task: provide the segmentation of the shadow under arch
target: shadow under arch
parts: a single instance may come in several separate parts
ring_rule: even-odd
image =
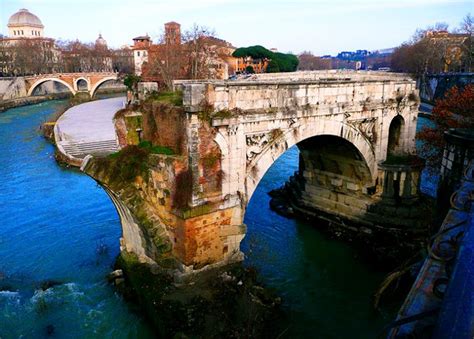
[[[387,156],[400,155],[405,148],[403,142],[405,138],[405,119],[400,115],[396,115],[390,123],[387,150]]]
[[[100,86],[104,84],[106,82],[113,81],[117,81],[119,77],[115,76],[111,76],[100,80],[91,88],[90,93],[91,98],[93,98],[95,95]]]
[[[377,177],[377,166],[375,154],[372,146],[369,140],[363,136],[360,132],[351,126],[342,122],[333,121],[329,126],[315,122],[297,128],[286,132],[277,137],[266,145],[262,152],[248,165],[245,183],[247,202],[250,200],[258,184],[271,166],[278,158],[290,148],[308,139],[320,136],[331,136],[343,139],[354,146],[367,166],[368,174],[372,185],[375,185]]]
[[[77,91],[79,91],[84,92],[89,90],[90,89],[90,85],[88,80],[86,78],[82,77],[75,81],[75,87]]]
[[[48,81],[56,82],[61,84],[68,88],[70,92],[74,95],[76,94],[76,92],[73,87],[63,80],[56,78],[44,78],[38,80],[34,83],[33,84],[28,91],[28,96],[32,96],[35,89],[42,84]]]

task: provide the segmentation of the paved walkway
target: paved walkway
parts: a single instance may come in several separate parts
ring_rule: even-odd
[[[59,151],[68,157],[76,160],[83,159],[87,154],[96,155],[102,155],[111,153],[118,150],[115,131],[113,122],[113,118],[116,112],[123,107],[124,97],[114,98],[94,101],[75,106],[65,112],[58,120],[55,127],[55,138]]]

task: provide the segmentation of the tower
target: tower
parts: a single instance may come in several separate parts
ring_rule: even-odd
[[[181,44],[181,39],[180,24],[179,24],[175,22],[167,22],[169,23],[165,23],[165,43],[168,44],[173,44],[177,45]]]

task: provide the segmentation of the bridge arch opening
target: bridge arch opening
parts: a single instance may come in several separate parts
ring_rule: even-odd
[[[110,76],[112,77],[107,77],[103,79],[98,81],[92,88],[90,92],[91,96],[91,98],[93,98],[101,88],[105,83],[117,82],[118,80],[116,76]],[[124,90],[125,92],[125,87]]]
[[[267,138],[272,142],[267,143],[262,149],[258,149],[252,150],[252,147],[246,149],[257,152],[255,157],[247,164],[247,170],[245,186],[247,199],[249,200],[258,184],[272,164],[285,152],[294,145],[306,145],[309,141],[304,141],[322,136],[332,136],[339,139],[329,138],[324,138],[329,142],[334,142],[341,139],[352,145],[357,151],[359,155],[358,158],[362,159],[367,168],[368,176],[370,179],[370,183],[364,181],[365,189],[372,191],[376,183],[377,175],[377,165],[373,148],[369,140],[352,127],[342,122],[331,122],[330,126],[319,123],[309,124],[281,134],[275,138],[270,134]],[[224,173],[225,179],[228,173]],[[223,193],[225,193],[224,186]]]
[[[65,85],[59,82],[51,81],[53,80],[50,80],[43,82],[34,87],[32,92],[31,93],[32,96],[37,96],[53,94],[59,94],[68,93],[70,92],[69,88]]]
[[[33,96],[38,87],[45,83],[50,83],[52,82],[60,84],[64,86],[71,94],[75,95],[76,92],[72,86],[63,80],[62,79],[54,78],[45,78],[37,80],[35,83],[32,84],[28,91],[28,96]]]
[[[84,92],[88,91],[89,87],[87,80],[83,78],[81,78],[76,81],[76,85],[77,91]]]
[[[389,133],[387,149],[387,156],[392,156],[401,155],[404,148],[403,142],[404,138],[404,129],[405,121],[401,115],[397,115],[397,116],[393,118],[390,124],[389,129]]]
[[[339,136],[323,134],[304,139],[296,144],[299,156],[297,170],[289,181],[295,181],[307,188],[311,199],[319,199],[321,204],[330,204],[335,192],[354,197],[360,195],[372,195],[375,191],[373,177],[370,165],[357,146],[346,139]],[[272,156],[272,162],[266,166],[266,170],[255,179],[255,174],[260,173],[258,169],[259,163],[255,162],[255,167],[250,169],[247,180],[251,181],[247,198],[250,203],[254,191],[269,169],[288,148],[286,143],[281,152]]]
[[[288,219],[268,209],[270,197],[268,193],[284,184],[293,173],[300,170],[297,165],[301,160],[303,147],[300,142],[280,155],[265,174],[248,204],[243,221],[246,226],[246,234],[239,246],[246,257],[245,264],[256,268],[266,283],[285,296],[286,302],[293,307],[297,304],[300,311],[302,306],[308,310],[300,319],[312,318],[313,307],[316,303],[329,320],[341,314],[341,308],[335,308],[341,295],[348,295],[346,302],[356,307],[354,299],[349,295],[367,296],[368,301],[373,292],[366,284],[373,276],[360,259],[360,254],[349,245],[325,235],[321,230],[322,225],[317,221],[311,221]],[[334,137],[336,149],[340,147],[356,159],[361,160],[361,154],[349,143]],[[326,136],[308,139],[308,151],[322,151],[325,146]],[[336,287],[338,292],[336,298],[333,291]],[[347,279],[351,279],[352,284],[347,284]],[[318,149],[311,148],[318,144]]]

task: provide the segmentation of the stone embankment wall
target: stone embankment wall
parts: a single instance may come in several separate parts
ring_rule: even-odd
[[[459,187],[461,181],[464,177],[465,173],[470,162],[474,157],[474,131],[467,129],[452,129],[445,133],[446,145],[444,149],[437,195],[440,209],[446,211],[447,206],[449,206],[449,198],[454,191]]]
[[[472,268],[474,264],[474,207],[472,197],[472,193],[474,189],[474,134],[472,130],[462,129],[451,129],[445,134],[446,144],[441,171],[438,196],[440,206],[448,211],[439,231],[432,237],[428,246],[429,252],[407,297],[398,314],[397,319],[387,338],[416,337],[420,335],[436,338],[474,338],[472,301],[474,296],[474,290],[473,286],[474,276]],[[403,321],[411,318],[411,321]]]
[[[26,87],[25,79],[22,77],[13,77],[9,78],[0,78],[0,112],[10,108],[43,102],[51,99],[68,97],[69,93],[56,84],[51,82],[43,84],[38,90],[35,96],[31,97],[28,97]]]
[[[12,78],[0,78],[0,100],[9,100],[16,99],[27,96],[26,86],[25,81],[23,77],[14,77]]]
[[[443,98],[447,90],[455,86],[462,88],[467,85],[474,83],[474,73],[449,73],[443,74],[429,75],[422,79],[418,81],[418,85],[420,89],[420,96],[422,100],[429,102],[433,102],[437,99]]]

